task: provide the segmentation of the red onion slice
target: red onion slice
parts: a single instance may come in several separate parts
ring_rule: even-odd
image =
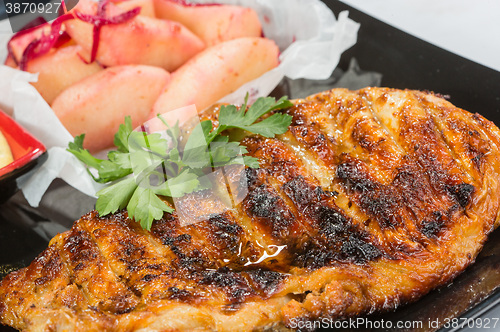
[[[19,65],[19,61],[15,56],[12,48],[11,43],[15,40],[26,34],[30,33],[35,30],[49,23],[45,22],[45,23],[26,29],[20,31],[14,34],[9,40],[7,44],[7,47],[8,53],[17,65]]]
[[[106,17],[106,10],[109,0],[101,0],[98,5],[98,9],[96,15],[90,15],[77,12],[64,14],[55,19],[51,24],[51,29],[48,35],[42,34],[41,37],[30,42],[23,52],[19,62],[14,55],[11,45],[12,41],[40,27],[40,26],[21,31],[14,35],[9,41],[7,46],[9,55],[13,58],[17,65],[19,65],[20,69],[26,71],[28,62],[33,59],[43,55],[49,52],[54,47],[62,45],[70,39],[69,35],[65,32],[61,32],[62,23],[67,20],[77,18],[83,21],[94,25],[93,30],[93,40],[90,63],[94,62],[97,54],[100,37],[100,30],[102,26],[107,25],[124,23],[139,15],[141,8],[137,7],[121,14],[111,17]]]
[[[67,20],[73,19],[74,18],[73,14],[69,13],[56,18],[51,24],[51,29],[48,35],[43,34],[39,39],[34,40],[28,45],[24,51],[19,64],[20,69],[26,71],[28,62],[33,59],[45,54],[49,52],[52,47],[54,47],[63,33],[61,33],[62,23]]]
[[[76,18],[80,19],[80,20],[94,25],[93,30],[93,42],[91,52],[90,63],[94,62],[97,55],[100,38],[100,32],[102,27],[106,25],[116,24],[120,24],[128,21],[132,19],[140,13],[141,9],[140,7],[137,7],[121,14],[111,17],[106,17],[106,7],[110,0],[103,0],[99,2],[99,3],[96,15],[83,14],[78,12],[75,13]]]

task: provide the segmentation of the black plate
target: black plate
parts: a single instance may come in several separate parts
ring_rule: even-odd
[[[500,126],[500,73],[496,71],[470,61],[439,48],[392,27],[338,1],[332,0],[323,0],[337,16],[342,10],[349,10],[349,17],[361,24],[356,45],[343,54],[338,68],[346,70],[354,57],[364,71],[377,72],[382,74],[381,86],[426,90],[449,96],[452,103],[471,112],[477,112]],[[500,284],[500,231],[495,231],[474,264],[449,285],[430,293],[415,303],[398,309],[398,310],[371,318],[372,322],[391,321],[395,325],[397,321],[423,321],[423,329],[385,329],[397,331],[433,331],[439,328],[428,324],[439,318],[443,322],[445,318],[466,317],[475,317],[485,312],[500,300],[500,292],[496,291]],[[0,267],[13,269],[28,264],[47,245],[47,235],[43,235],[43,227],[38,226],[49,219],[69,227],[72,218],[49,208],[33,209],[28,207],[19,194],[0,207]],[[65,186],[57,181],[48,192],[49,197]],[[92,202],[81,197],[77,199],[84,202],[82,210],[91,208]],[[11,329],[0,326],[0,331],[14,331]],[[71,215],[77,215],[81,211],[76,211]],[[3,272],[0,268],[0,280]],[[25,220],[20,224],[19,219]],[[380,331],[384,329],[371,329]],[[440,332],[447,330],[442,328]]]

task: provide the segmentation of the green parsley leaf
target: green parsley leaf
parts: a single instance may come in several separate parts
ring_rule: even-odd
[[[97,169],[102,161],[101,159],[96,158],[91,155],[89,151],[83,148],[83,141],[85,137],[85,133],[75,137],[73,142],[69,142],[67,150],[77,157],[81,161],[90,167],[96,168]]]
[[[110,151],[107,156],[108,156],[109,161],[125,169],[131,169],[132,165],[130,159],[130,154],[128,153],[122,153],[118,151]]]
[[[131,154],[132,153],[140,150],[145,151],[149,151],[156,154],[160,156],[165,156],[167,152],[168,148],[168,142],[164,139],[163,139],[159,133],[148,134],[144,132],[132,132],[129,136],[128,148]]]
[[[137,183],[133,177],[128,177],[108,187],[106,187],[99,191],[97,194],[98,199],[96,203],[96,209],[102,217],[103,216],[112,213],[114,213],[119,210],[125,208],[132,195],[137,187]]]
[[[257,99],[253,105],[246,111],[246,99],[244,104],[239,111],[234,105],[229,105],[221,108],[219,116],[219,126],[218,130],[222,129],[237,128],[267,137],[273,137],[276,135],[282,134],[287,131],[288,127],[291,123],[292,118],[290,115],[277,113],[259,122],[255,122],[262,116],[272,111],[289,107],[294,105],[284,97],[276,102],[274,98],[268,97]]]
[[[150,230],[153,222],[153,220],[159,220],[164,216],[164,212],[171,213],[175,210],[168,205],[155,194],[153,190],[139,186],[138,186],[134,192],[128,203],[127,208],[129,216],[140,222],[141,226],[146,230]]]
[[[142,177],[152,171],[161,164],[165,159],[168,147],[168,143],[165,139],[161,138],[161,135],[157,133],[149,134],[142,132],[132,132],[129,137],[129,143],[128,148],[130,152],[130,163],[135,177]]]
[[[265,137],[273,137],[284,133],[288,130],[288,126],[290,125],[292,120],[292,116],[288,115],[278,114],[274,114],[269,117],[257,123],[246,126],[239,126],[238,128],[257,134],[261,135]]]
[[[210,166],[210,157],[207,148],[207,144],[211,143],[206,141],[212,127],[212,123],[209,119],[201,122],[194,128],[187,141],[184,147],[184,151],[182,161],[183,163],[192,168],[201,168]]]
[[[244,120],[242,124],[244,126],[250,125],[256,121],[262,116],[267,113],[271,111],[275,105],[275,99],[270,97],[265,98],[260,98],[254,102],[245,113],[243,118]]]
[[[162,196],[166,196],[174,198],[182,197],[186,194],[191,193],[197,189],[200,183],[198,179],[199,177],[195,174],[186,169],[177,176],[173,178],[169,179],[161,185],[152,190],[157,194]]]
[[[289,100],[288,100],[287,96],[283,96],[272,106],[271,110],[280,110],[289,108],[295,105]]]
[[[168,136],[172,142],[172,148],[177,148],[178,146],[178,138],[180,137],[181,133],[180,134],[179,119],[174,126],[170,126],[170,124],[165,120],[161,114],[158,114],[157,116],[167,128],[166,132]]]
[[[132,121],[130,116],[126,116],[124,124],[121,124],[117,133],[115,134],[114,139],[114,143],[117,148],[118,151],[124,153],[128,152],[128,138],[130,134],[131,134],[133,130],[132,125]]]
[[[242,148],[239,144],[239,142],[227,142],[229,143],[221,142],[212,142],[210,147],[211,153],[211,158],[213,167],[220,167],[225,165],[235,158],[242,155],[245,152],[242,152]]]
[[[179,164],[181,161],[180,153],[178,149],[176,148],[174,148],[170,150],[169,156],[170,160],[175,163]]]
[[[132,169],[123,168],[119,165],[115,163],[108,160],[104,160],[99,164],[98,172],[99,178],[94,178],[95,181],[99,183],[106,183],[114,181],[122,178],[132,173]]]
[[[203,121],[195,127],[186,139],[182,139],[179,123],[171,126],[162,117],[158,116],[167,128],[164,136],[157,133],[151,134],[133,131],[131,118],[127,116],[115,135],[114,142],[116,149],[108,153],[106,160],[96,158],[83,148],[84,135],[77,136],[68,146],[68,150],[89,167],[97,170],[98,178],[89,171],[95,181],[111,184],[97,193],[96,209],[101,216],[126,208],[130,217],[140,223],[143,228],[149,230],[154,220],[161,219],[165,213],[171,213],[175,210],[162,199],[169,198],[178,198],[193,192],[212,188],[216,192],[220,186],[211,182],[213,169],[230,165],[243,165],[253,168],[259,168],[258,158],[244,155],[249,151],[237,141],[231,141],[231,137],[243,137],[241,130],[268,137],[272,137],[286,132],[291,122],[291,115],[276,113],[262,119],[263,116],[273,111],[290,107],[293,105],[285,96],[277,101],[273,98],[260,98],[251,106],[247,107],[248,94],[244,103],[239,109],[233,105],[222,106],[218,118],[219,125],[215,128],[210,120]],[[228,129],[232,129],[229,136],[224,134]],[[233,130],[240,130],[239,134]]]
[[[109,160],[104,160],[96,158],[91,155],[89,151],[83,148],[83,141],[86,134],[84,134],[75,137],[74,142],[70,142],[67,150],[77,157],[81,161],[88,166],[97,170],[99,176],[96,178],[89,170],[89,173],[96,182],[101,183],[105,183],[117,180],[132,173],[131,169],[121,167],[120,165],[116,163]]]
[[[249,166],[247,167],[253,168],[255,169],[260,167],[259,164],[259,162],[257,158],[249,156],[243,156],[244,161],[244,165]]]

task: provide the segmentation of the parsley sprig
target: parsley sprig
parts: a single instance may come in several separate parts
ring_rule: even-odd
[[[291,116],[280,113],[273,114],[260,121],[261,117],[273,111],[288,108],[294,105],[286,97],[276,100],[270,97],[260,97],[248,108],[247,101],[239,108],[233,105],[220,106],[218,125],[215,129],[211,120],[202,121],[192,131],[186,139],[182,139],[181,131],[178,124],[171,126],[160,117],[168,128],[164,134],[134,131],[130,117],[125,118],[114,138],[116,149],[109,152],[106,159],[99,159],[91,155],[89,151],[83,148],[85,134],[75,137],[74,142],[69,143],[68,150],[88,166],[89,173],[96,182],[110,184],[97,193],[96,210],[103,216],[126,208],[130,217],[139,222],[143,228],[149,230],[154,220],[160,220],[165,212],[170,213],[174,211],[171,204],[166,204],[171,200],[199,190],[208,189],[211,185],[204,176],[208,170],[229,165],[238,164],[258,169],[259,165],[257,158],[244,155],[249,151],[237,141],[232,141],[227,134],[228,129],[241,130],[268,137],[272,137],[286,132],[291,122]],[[89,170],[94,168],[94,173]]]

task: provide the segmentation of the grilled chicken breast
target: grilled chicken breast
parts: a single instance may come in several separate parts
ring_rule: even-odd
[[[294,117],[288,132],[274,139],[248,135],[243,141],[250,155],[259,158],[261,169],[244,169],[244,181],[248,190],[235,207],[217,214],[203,215],[211,201],[201,192],[186,197],[181,208],[199,211],[197,223],[181,222],[177,214],[167,214],[147,232],[122,212],[102,218],[92,211],[75,222],[72,229],[55,237],[46,250],[27,267],[7,276],[0,285],[0,322],[25,331],[132,331],[175,331],[196,330],[241,331],[293,327],[293,322],[327,318],[338,319],[394,309],[419,298],[433,289],[450,281],[472,263],[499,219],[500,130],[482,116],[469,113],[430,93],[379,88],[369,88],[357,91],[336,89],[295,101],[295,106],[285,111]],[[216,107],[205,115],[217,120]]]

